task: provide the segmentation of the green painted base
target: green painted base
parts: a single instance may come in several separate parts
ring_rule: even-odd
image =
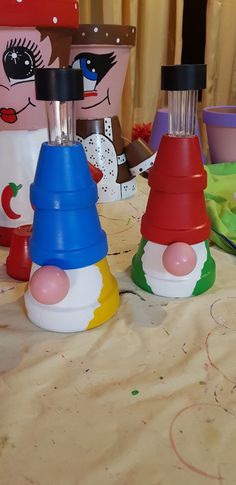
[[[142,257],[144,253],[144,248],[147,242],[148,241],[143,238],[142,237],[136,255],[133,257],[132,262],[131,273],[131,277],[133,281],[137,286],[146,291],[153,294],[153,292],[149,285],[147,283],[143,269],[142,262]]]
[[[211,255],[209,247],[209,242],[205,240],[205,244],[207,252],[207,258],[203,266],[200,279],[198,280],[192,293],[193,297],[205,292],[213,286],[215,279],[215,274],[216,270],[215,266],[215,262]],[[147,242],[144,238],[142,238],[139,245],[138,250],[132,261],[131,277],[134,283],[143,290],[153,294],[151,287],[147,283],[142,263],[142,257],[144,253],[144,249]],[[175,295],[172,296],[175,297]]]
[[[196,296],[203,293],[213,286],[214,282],[215,282],[216,268],[215,262],[211,255],[209,245],[209,241],[205,241],[205,244],[207,252],[207,259],[203,267],[200,280],[198,281],[195,287],[193,292],[193,296]]]

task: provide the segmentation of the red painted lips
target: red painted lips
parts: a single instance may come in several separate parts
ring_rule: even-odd
[[[99,94],[95,91],[84,91],[84,97],[98,96],[96,95]]]
[[[17,120],[17,115],[16,111],[12,108],[0,108],[0,117],[4,122],[9,123],[15,123]]]

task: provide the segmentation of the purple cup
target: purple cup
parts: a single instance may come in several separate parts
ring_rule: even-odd
[[[162,136],[168,132],[168,108],[161,108],[156,111],[156,113],[152,127],[151,135],[150,137],[149,144],[151,148],[155,151],[158,150],[159,146]]]
[[[155,151],[157,151],[158,150],[161,139],[164,134],[168,133],[168,107],[163,107],[165,108],[157,109],[153,124],[150,138],[149,143],[150,147]],[[203,159],[203,163],[205,163],[206,159],[205,155],[203,154],[199,130],[198,121],[196,123],[196,133],[199,139],[202,157]]]
[[[206,127],[208,142],[210,157],[212,163],[216,163],[236,161],[236,106],[211,106],[203,109],[203,120],[206,125]]]

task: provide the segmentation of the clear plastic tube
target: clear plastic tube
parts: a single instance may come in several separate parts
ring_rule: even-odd
[[[197,112],[198,90],[185,90],[183,91],[168,91],[168,100],[169,114],[168,119],[169,125],[168,129],[171,136],[192,136],[195,134],[196,118]]]
[[[75,126],[74,105],[74,101],[67,101],[63,102],[59,101],[51,101],[46,103],[46,107],[48,123],[49,139],[49,144],[56,145],[71,145],[75,143]]]

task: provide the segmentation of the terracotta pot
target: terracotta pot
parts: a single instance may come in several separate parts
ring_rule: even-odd
[[[75,68],[81,68],[84,76],[84,100],[77,104],[77,118],[82,119],[96,119],[115,116],[119,113],[121,99],[129,58],[131,47],[135,45],[136,28],[131,26],[111,25],[101,25],[80,25],[80,27],[73,36],[70,59],[70,64]]]
[[[15,227],[32,223],[33,213],[29,198],[29,185],[33,181],[35,169],[41,143],[47,139],[46,120],[44,103],[35,100],[34,69],[38,67],[56,67],[68,65],[72,31],[68,27],[78,27],[78,19],[77,2],[70,0],[63,0],[60,4],[55,0],[50,2],[34,0],[21,2],[16,2],[12,0],[1,0],[0,7],[0,55],[1,59],[0,68],[0,139],[1,153],[0,170],[1,174],[0,185],[1,202],[0,207],[0,245],[10,246],[12,233]]]
[[[158,109],[155,116],[152,127],[150,139],[149,144],[152,149],[158,151],[162,136],[168,132],[168,107],[163,107],[165,108]],[[196,119],[196,133],[199,139],[200,146],[203,160],[203,163],[207,162],[206,161],[206,157],[202,150],[201,140],[198,122]]]
[[[125,144],[118,116],[120,104],[131,47],[135,45],[136,28],[131,26],[111,25],[81,25],[73,36],[70,60],[70,66],[82,69],[84,78],[84,100],[77,103],[77,132],[78,138],[83,144],[89,162],[103,171],[103,178],[98,184],[99,202],[109,202],[127,198],[133,195],[136,189],[136,183],[135,176],[150,168],[154,161],[153,152],[143,141],[135,141],[135,145],[131,144]]]
[[[227,162],[236,161],[236,106],[213,106],[204,108],[203,113],[203,120],[206,125],[209,149],[211,162],[214,163]]]

